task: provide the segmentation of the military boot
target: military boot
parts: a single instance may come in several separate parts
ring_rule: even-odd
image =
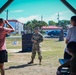
[[[39,65],[41,65],[41,62],[39,62]]]
[[[34,62],[33,63],[34,59],[33,57],[30,62],[27,63],[29,64],[33,64]]]
[[[39,65],[41,65],[42,57],[41,55],[39,58]]]
[[[27,63],[29,64],[33,64],[35,62],[31,61],[29,62]]]
[[[41,59],[39,59],[39,65],[41,65]]]

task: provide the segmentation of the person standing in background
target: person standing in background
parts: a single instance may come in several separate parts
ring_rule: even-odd
[[[31,40],[33,43],[32,48],[32,52],[31,61],[27,64],[31,64],[34,63],[34,59],[36,55],[36,50],[38,54],[39,64],[40,65],[41,65],[42,55],[41,56],[40,44],[43,40],[43,36],[42,35],[39,31],[39,28],[37,26],[35,29],[34,27],[34,32],[35,32],[32,37]]]

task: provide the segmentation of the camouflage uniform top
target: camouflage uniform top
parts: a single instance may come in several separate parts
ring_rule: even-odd
[[[34,33],[31,40],[32,40],[33,44],[35,45],[39,45],[39,42],[40,44],[43,40],[43,37],[41,33],[39,31],[38,33]],[[37,41],[35,44],[33,41],[33,40]]]

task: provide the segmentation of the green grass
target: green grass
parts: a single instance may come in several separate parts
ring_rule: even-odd
[[[58,59],[63,58],[64,51],[65,45],[64,41],[58,41],[58,38],[51,38],[49,39],[45,38],[43,42],[41,43],[41,47],[43,60],[44,65],[43,63],[44,66],[48,65],[51,65],[52,63],[52,66],[58,67],[59,63],[58,64]],[[22,42],[21,38],[6,38],[7,48],[8,49],[21,49],[22,47]],[[16,45],[12,45],[13,41],[17,41],[19,43]],[[35,57],[38,59],[38,56]],[[9,55],[10,57],[10,54]],[[45,65],[45,64],[46,64],[47,65]]]
[[[66,46],[65,45],[64,41],[58,41],[58,39],[56,38],[52,39],[54,38],[50,39],[44,39],[44,40],[41,44],[41,49],[47,51],[53,51],[64,50],[62,49]],[[22,39],[20,38],[6,38],[6,41],[7,49],[21,49],[22,47]],[[14,40],[15,41],[19,42],[15,45],[13,45]]]
[[[52,56],[63,53],[65,46],[65,45],[64,41],[58,41],[58,38],[51,38],[53,39],[49,38],[51,39],[44,39],[44,40],[41,44],[41,50],[44,51],[43,54],[44,58],[45,57],[49,55],[53,55]],[[22,39],[20,38],[6,38],[6,41],[7,49],[21,49],[22,47]],[[19,42],[15,45],[11,44],[15,41]],[[45,53],[45,51],[46,51],[46,52]]]
[[[20,38],[6,38],[6,43],[7,49],[21,49],[22,47],[22,39]],[[15,45],[13,45],[14,40],[15,41],[19,42]]]
[[[58,59],[63,58],[64,50],[65,46],[65,42],[63,41],[58,41],[58,37],[57,39],[56,38],[52,39],[45,39],[44,42],[43,41],[41,48],[42,46],[42,50],[46,50],[42,52],[43,60],[48,61],[50,62],[47,64],[51,64],[51,62],[53,66],[58,66],[59,65],[58,60]]]
[[[44,42],[42,44],[42,48],[45,50],[53,50],[51,51],[59,50],[63,49],[65,46],[65,45],[64,41],[57,41],[59,40],[55,38],[53,39],[44,39]]]

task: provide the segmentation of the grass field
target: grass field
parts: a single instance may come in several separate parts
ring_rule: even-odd
[[[58,41],[58,38],[44,38],[44,40],[41,44],[41,48],[43,60],[42,61],[42,66],[41,67],[37,65],[38,66],[34,66],[28,67],[26,71],[25,69],[27,68],[24,69],[22,67],[19,69],[18,69],[14,68],[14,69],[12,67],[13,71],[15,69],[17,70],[15,71],[18,71],[16,75],[19,75],[17,74],[22,75],[28,75],[26,74],[31,75],[55,75],[56,74],[56,70],[59,65],[60,65],[58,61],[60,58],[63,58],[63,55],[65,46],[65,42],[63,41]],[[9,67],[10,65],[14,65],[18,67],[19,68],[19,65],[26,63],[29,61],[30,61],[31,55],[31,53],[20,53],[22,54],[14,53],[9,53],[9,60],[12,61],[7,64],[6,63],[6,67]],[[21,49],[22,47],[22,45],[21,38],[7,38],[6,40],[7,46],[7,50],[10,49],[10,50],[13,49]],[[13,41],[17,41],[18,43],[16,45],[12,45]],[[38,63],[38,58],[36,54],[35,63]],[[12,70],[8,69],[10,70],[6,71],[8,73],[6,75],[10,72],[11,74]],[[34,69],[36,69],[35,72],[36,70],[35,74],[33,71],[34,71]],[[20,71],[22,71],[22,74],[19,74]],[[27,73],[29,70],[30,68],[30,72],[28,73]],[[39,74],[38,72],[39,70]]]
[[[22,47],[22,39],[20,38],[6,38],[6,43],[7,49],[21,49]],[[17,44],[14,45],[14,43],[13,45],[14,41],[17,41]]]
[[[53,66],[58,66],[59,65],[58,60],[58,59],[63,58],[64,50],[65,46],[65,42],[63,41],[58,41],[58,38],[54,38],[50,39],[44,39],[44,43],[43,41],[41,48],[42,46],[42,50],[46,50],[42,52],[43,58],[43,59],[47,59],[49,61],[50,58],[50,63],[53,62],[52,65]]]
[[[51,38],[47,39],[49,38],[44,38],[44,40],[41,44],[41,47],[43,59],[47,59],[47,61],[49,57],[50,59],[51,60],[55,62],[56,59],[56,62],[59,58],[63,58],[63,54],[65,46],[65,45],[64,41],[58,41],[58,38]],[[7,49],[11,49],[9,50],[14,49],[21,49],[22,47],[22,39],[20,38],[7,38],[6,41],[7,45]],[[15,41],[17,41],[17,44],[15,45],[13,45],[14,40]],[[55,63],[55,65],[56,65],[56,64]]]
[[[58,38],[44,38],[44,40],[41,44],[41,50],[43,51],[43,55],[46,59],[46,56],[51,55],[51,57],[57,56],[61,56],[61,58],[64,51],[65,46],[65,42],[63,41],[58,41]],[[22,49],[22,39],[20,38],[7,38],[6,41],[7,45],[7,49],[11,49],[9,50],[14,49]],[[14,45],[13,42],[16,41],[17,41],[17,44]]]

